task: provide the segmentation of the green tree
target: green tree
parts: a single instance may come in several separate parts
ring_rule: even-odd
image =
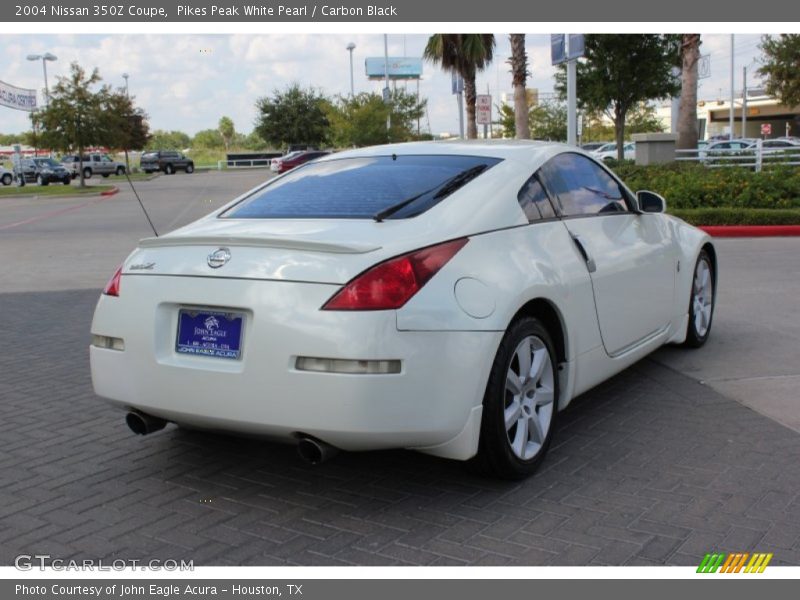
[[[143,145],[147,137],[145,114],[140,110],[135,109],[131,101],[122,91],[113,92],[108,85],[99,85],[102,80],[97,69],[88,74],[79,64],[72,62],[68,76],[59,78],[50,95],[47,107],[33,113],[34,126],[39,132],[39,145],[59,150],[75,150],[79,156],[80,185],[84,186],[82,159],[85,148],[95,145],[103,145],[113,148],[122,148],[130,144]]]
[[[567,108],[565,103],[556,101],[546,101],[531,108],[529,112],[528,120],[531,136],[535,139],[541,139],[555,141],[565,141],[567,137]]]
[[[586,35],[584,60],[577,63],[577,86],[578,102],[581,108],[589,112],[604,112],[614,122],[618,159],[622,161],[626,118],[629,111],[643,101],[671,98],[678,93],[679,85],[672,73],[672,68],[680,64],[680,35],[628,34]],[[562,68],[557,75],[557,89],[563,96],[566,90],[565,73]]]
[[[628,113],[625,126],[627,132],[631,134],[642,133],[657,133],[665,131],[665,126],[661,119],[657,116],[655,106],[646,102],[642,102],[633,107]]]
[[[327,117],[329,102],[322,93],[312,88],[303,89],[296,83],[283,90],[274,90],[272,96],[259,98],[256,102],[258,113],[255,130],[260,137],[273,146],[283,148],[290,144],[304,144],[320,146],[328,141],[330,124]]]
[[[525,34],[509,34],[512,56],[508,61],[511,67],[514,102],[515,128],[515,137],[519,139],[528,139],[531,135],[531,129],[528,120],[525,115],[529,108],[526,87],[528,73],[527,66],[527,56],[525,48]]]
[[[786,106],[794,106],[800,104],[800,34],[783,34],[776,36],[766,35],[762,37],[760,48],[764,54],[763,64],[758,73],[765,79],[765,87],[768,94],[777,98]]]
[[[192,140],[191,145],[193,149],[199,148],[216,149],[222,148],[225,144],[223,137],[217,129],[208,129],[197,132]]]
[[[331,127],[331,139],[334,144],[341,147],[370,145],[408,141],[416,139],[416,121],[424,115],[427,100],[418,100],[416,96],[401,89],[397,89],[392,92],[389,104],[384,103],[382,96],[372,93],[361,93],[355,96],[341,96],[330,106],[328,117]],[[389,115],[391,126],[387,132],[386,124]]]
[[[146,146],[150,150],[164,150],[169,149],[182,150],[191,147],[191,137],[184,132],[178,131],[155,130],[152,133]]]
[[[495,45],[494,35],[490,34],[434,34],[429,38],[423,53],[424,58],[436,65],[440,65],[446,71],[459,74],[464,79],[464,92],[466,104],[467,120],[467,139],[477,139],[476,106],[476,74],[484,69],[492,62]]]
[[[218,125],[218,131],[222,138],[226,151],[228,151],[232,142],[235,138],[236,132],[232,119],[226,116],[220,118]]]

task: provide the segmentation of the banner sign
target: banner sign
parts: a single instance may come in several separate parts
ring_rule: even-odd
[[[388,57],[388,75],[389,79],[419,79],[422,75],[422,59],[410,57]],[[365,59],[365,65],[366,75],[371,79],[384,79],[387,66],[385,57],[370,57]]]
[[[31,112],[36,110],[37,106],[37,101],[36,90],[20,88],[0,81],[0,105],[19,110]]]

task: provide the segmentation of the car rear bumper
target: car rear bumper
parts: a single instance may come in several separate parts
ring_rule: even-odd
[[[124,352],[91,346],[90,361],[95,392],[119,407],[138,410],[184,425],[290,440],[304,433],[345,450],[436,447],[447,444],[465,430],[481,405],[488,375],[502,332],[440,331],[429,332],[397,331],[395,311],[355,312],[330,312],[318,310],[338,287],[325,284],[184,277],[122,276],[121,297],[100,297],[92,326],[92,334],[123,338]],[[179,354],[175,350],[178,309],[188,306],[236,310],[246,315],[241,359],[231,360]],[[400,360],[401,372],[390,374],[343,374],[297,370],[297,356],[359,360]],[[459,450],[435,452],[453,458],[469,458],[477,447],[477,430],[459,443]]]

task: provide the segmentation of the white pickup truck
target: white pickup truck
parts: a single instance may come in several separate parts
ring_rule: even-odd
[[[82,166],[77,155],[67,155],[63,157],[61,161],[64,166],[68,170],[76,177],[78,176],[81,168],[83,173],[84,178],[89,178],[96,174],[105,177],[112,175],[121,175],[125,174],[126,170],[125,164],[113,160],[105,154],[97,153],[92,153],[83,156]]]

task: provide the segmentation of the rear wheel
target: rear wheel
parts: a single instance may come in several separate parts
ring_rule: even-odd
[[[44,186],[48,185],[49,182],[41,175],[37,175],[36,179],[36,183],[40,186]]]
[[[171,164],[167,164],[164,168],[164,172],[167,174],[173,174],[174,172],[174,168]]]
[[[706,250],[701,250],[696,263],[691,291],[689,307],[689,320],[687,328],[686,346],[696,348],[702,346],[708,339],[712,323],[715,298],[713,262]]]
[[[8,186],[12,183],[13,179],[12,175],[10,173],[6,173],[2,175],[2,183],[4,186]]]
[[[92,172],[90,168],[84,168],[83,173],[83,175],[84,179],[88,179],[91,178],[92,174]]]
[[[62,183],[65,185],[70,185],[71,183],[71,178],[68,176],[62,180]]]
[[[531,317],[525,317],[513,323],[504,336],[494,361],[484,398],[479,448],[473,464],[483,473],[509,479],[520,479],[533,474],[544,458],[551,442],[557,419],[558,380],[556,355],[550,335],[540,321]]]
[[[121,176],[125,174],[125,168],[121,166],[116,168],[116,174],[117,176]]]

